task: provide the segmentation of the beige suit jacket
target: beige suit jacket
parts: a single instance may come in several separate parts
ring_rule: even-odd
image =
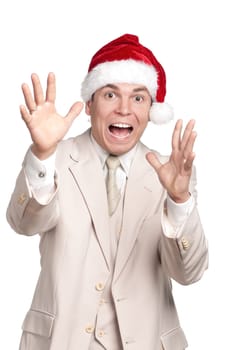
[[[24,320],[20,350],[87,350],[102,292],[109,276],[109,226],[107,198],[102,168],[87,131],[83,135],[61,142],[58,149],[56,162],[57,172],[56,181],[57,191],[46,206],[39,203],[29,188],[23,169],[19,175],[7,212],[8,221],[16,232],[26,235],[40,234],[41,270],[31,306]],[[161,221],[166,194],[160,183],[156,174],[145,158],[148,149],[140,142],[131,167],[126,187],[123,226],[116,260],[112,291],[124,350],[182,350],[188,346],[185,336],[180,326],[171,290],[171,277],[182,284],[190,284],[200,279],[207,266],[207,245],[196,206],[182,228],[178,239],[167,238],[163,233]],[[193,176],[191,186],[194,193],[195,178]]]

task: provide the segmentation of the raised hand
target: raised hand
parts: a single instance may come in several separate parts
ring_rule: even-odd
[[[33,142],[32,149],[33,153],[40,159],[44,159],[50,156],[56,149],[58,143],[65,136],[75,118],[79,115],[83,107],[83,102],[78,102],[74,103],[65,117],[60,116],[57,112],[55,107],[56,87],[55,75],[52,73],[48,73],[46,95],[45,97],[44,95],[40,80],[37,74],[32,74],[31,78],[33,87],[33,95],[27,83],[22,84],[22,89],[25,101],[26,107],[23,105],[20,106],[20,113],[30,133]]]
[[[169,195],[174,201],[178,203],[184,202],[190,197],[189,190],[189,185],[192,169],[193,161],[195,157],[193,150],[194,143],[197,135],[193,129],[195,124],[195,120],[190,120],[187,125],[182,136],[182,127],[183,123],[182,120],[178,120],[175,126],[172,137],[172,151],[168,162],[161,164],[158,158],[154,153],[150,152],[146,155],[147,159],[152,166],[156,171],[158,175],[160,181],[163,186],[167,191]]]

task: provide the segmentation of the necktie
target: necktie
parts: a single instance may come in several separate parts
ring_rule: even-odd
[[[119,202],[120,198],[121,195],[116,183],[116,173],[117,169],[120,165],[120,161],[118,157],[110,155],[106,160],[106,164],[108,168],[108,173],[106,182],[107,192],[108,199],[109,213],[111,216],[113,214]]]

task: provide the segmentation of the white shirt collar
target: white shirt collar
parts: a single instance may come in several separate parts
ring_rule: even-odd
[[[131,150],[124,154],[119,156],[119,157],[122,167],[126,174],[128,176],[131,164],[133,160],[137,147],[137,145],[135,145]],[[109,153],[100,146],[96,141],[91,132],[91,140],[99,158],[101,162],[103,168],[104,168],[106,160],[109,154]]]

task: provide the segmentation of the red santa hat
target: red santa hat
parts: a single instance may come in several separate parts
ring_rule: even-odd
[[[119,83],[141,84],[147,88],[152,98],[152,103],[150,111],[150,120],[157,124],[162,124],[170,121],[173,117],[173,110],[171,106],[164,102],[164,100],[166,93],[166,78],[164,69],[149,49],[141,45],[137,36],[129,34],[125,34],[102,47],[92,58],[89,67],[88,72],[82,84],[81,93],[82,97],[85,102],[90,100],[94,92],[108,84]]]

